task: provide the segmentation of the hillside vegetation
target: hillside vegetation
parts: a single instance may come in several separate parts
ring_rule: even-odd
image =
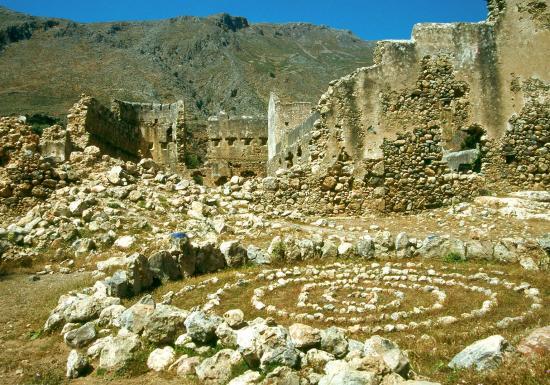
[[[185,99],[188,110],[201,116],[207,116],[221,110],[235,114],[265,114],[270,90],[295,100],[314,101],[326,90],[328,82],[360,67],[371,65],[374,43],[361,40],[350,32],[302,23],[280,24],[249,24],[245,18],[222,14],[204,18],[183,16],[166,20],[139,22],[96,23],[86,24],[64,20],[28,16],[0,7],[0,115],[41,113],[57,116],[63,115],[82,93],[88,93],[107,103],[113,97],[120,99],[147,102],[166,102],[181,98]]]

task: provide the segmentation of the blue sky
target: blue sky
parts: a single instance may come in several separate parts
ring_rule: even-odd
[[[203,16],[223,12],[246,17],[252,22],[272,22],[277,23],[298,21],[322,24],[341,29],[348,29],[365,39],[402,39],[409,38],[413,24],[420,22],[448,22],[461,21],[476,22],[486,19],[486,0],[323,0],[132,0],[0,0],[0,4],[15,10],[40,16],[59,17],[84,22],[159,19],[184,15]]]

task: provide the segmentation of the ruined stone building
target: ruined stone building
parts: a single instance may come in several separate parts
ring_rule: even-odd
[[[292,198],[298,206],[309,206],[316,202],[328,212],[361,211],[373,207],[384,210],[407,211],[440,206],[476,195],[481,191],[512,187],[547,189],[550,184],[550,62],[547,57],[550,50],[550,10],[546,1],[520,0],[490,0],[488,20],[479,23],[419,24],[414,27],[411,41],[382,41],[377,45],[374,66],[359,69],[345,77],[333,82],[316,107],[318,119],[302,110],[296,120],[282,118],[284,109],[272,96],[269,118],[269,169],[271,176],[279,169],[298,170],[297,175],[303,175],[303,181],[294,185],[307,185],[313,194]]]
[[[266,177],[267,151],[267,123],[264,117],[231,117],[221,112],[216,116],[209,118],[208,125],[207,167],[206,183],[218,185],[226,182],[234,175],[246,177]]]
[[[151,158],[160,164],[165,164],[175,171],[178,166],[178,147],[181,141],[184,122],[184,106],[182,101],[170,104],[137,103],[114,100],[110,109],[102,105],[92,97],[85,96],[69,111],[67,127],[72,139],[72,145],[77,149],[82,149],[89,145],[96,144],[103,148],[109,148],[112,152],[116,152],[134,159]]]
[[[306,102],[295,102],[281,101],[275,93],[271,93],[269,102],[268,113],[268,171],[271,175],[279,169],[287,169],[292,167],[295,163],[299,164],[305,162],[309,157],[309,152],[308,143],[311,138],[311,132],[313,127],[313,123],[319,118],[318,112],[312,110],[314,104]]]

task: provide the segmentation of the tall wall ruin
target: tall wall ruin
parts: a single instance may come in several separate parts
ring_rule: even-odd
[[[299,135],[308,139],[307,150],[308,156],[293,162],[295,175],[304,175],[298,186],[306,184],[315,196],[313,200],[330,212],[360,211],[372,207],[394,211],[408,211],[441,206],[476,195],[483,189],[495,190],[512,187],[547,189],[550,183],[550,107],[549,103],[550,63],[546,57],[550,49],[550,12],[547,2],[528,0],[490,0],[489,5],[490,13],[487,21],[478,23],[430,24],[416,24],[410,41],[383,41],[377,45],[374,66],[358,69],[353,73],[332,83],[316,108],[321,118]],[[280,167],[272,161],[285,154],[275,144],[284,142],[289,132],[274,132],[267,169],[272,173]]]
[[[206,182],[210,184],[222,184],[229,180],[234,175],[246,177],[266,177],[267,149],[267,123],[264,117],[230,117],[225,114],[221,113],[216,116],[210,118],[208,124],[207,168]]]
[[[271,93],[268,110],[268,160],[267,165],[268,173],[272,175],[279,169],[290,169],[295,163],[299,164],[307,161],[310,156],[308,144],[311,139],[311,132],[314,124],[319,117],[319,113],[312,110],[313,104],[306,102],[282,102],[275,93]]]

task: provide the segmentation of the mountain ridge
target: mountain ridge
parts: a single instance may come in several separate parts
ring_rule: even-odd
[[[274,90],[284,98],[315,102],[326,89],[329,82],[361,67],[372,64],[374,42],[364,41],[350,32],[301,22],[280,24],[251,23],[244,17],[222,13],[205,17],[181,16],[161,20],[79,23],[66,19],[29,16],[0,6],[0,83],[5,85],[0,91],[0,115],[23,113],[38,113],[61,117],[83,92],[95,96],[106,104],[112,98],[142,102],[168,102],[182,98],[186,103],[186,109],[197,116],[205,117],[223,110],[231,114],[265,115],[269,93]]]

